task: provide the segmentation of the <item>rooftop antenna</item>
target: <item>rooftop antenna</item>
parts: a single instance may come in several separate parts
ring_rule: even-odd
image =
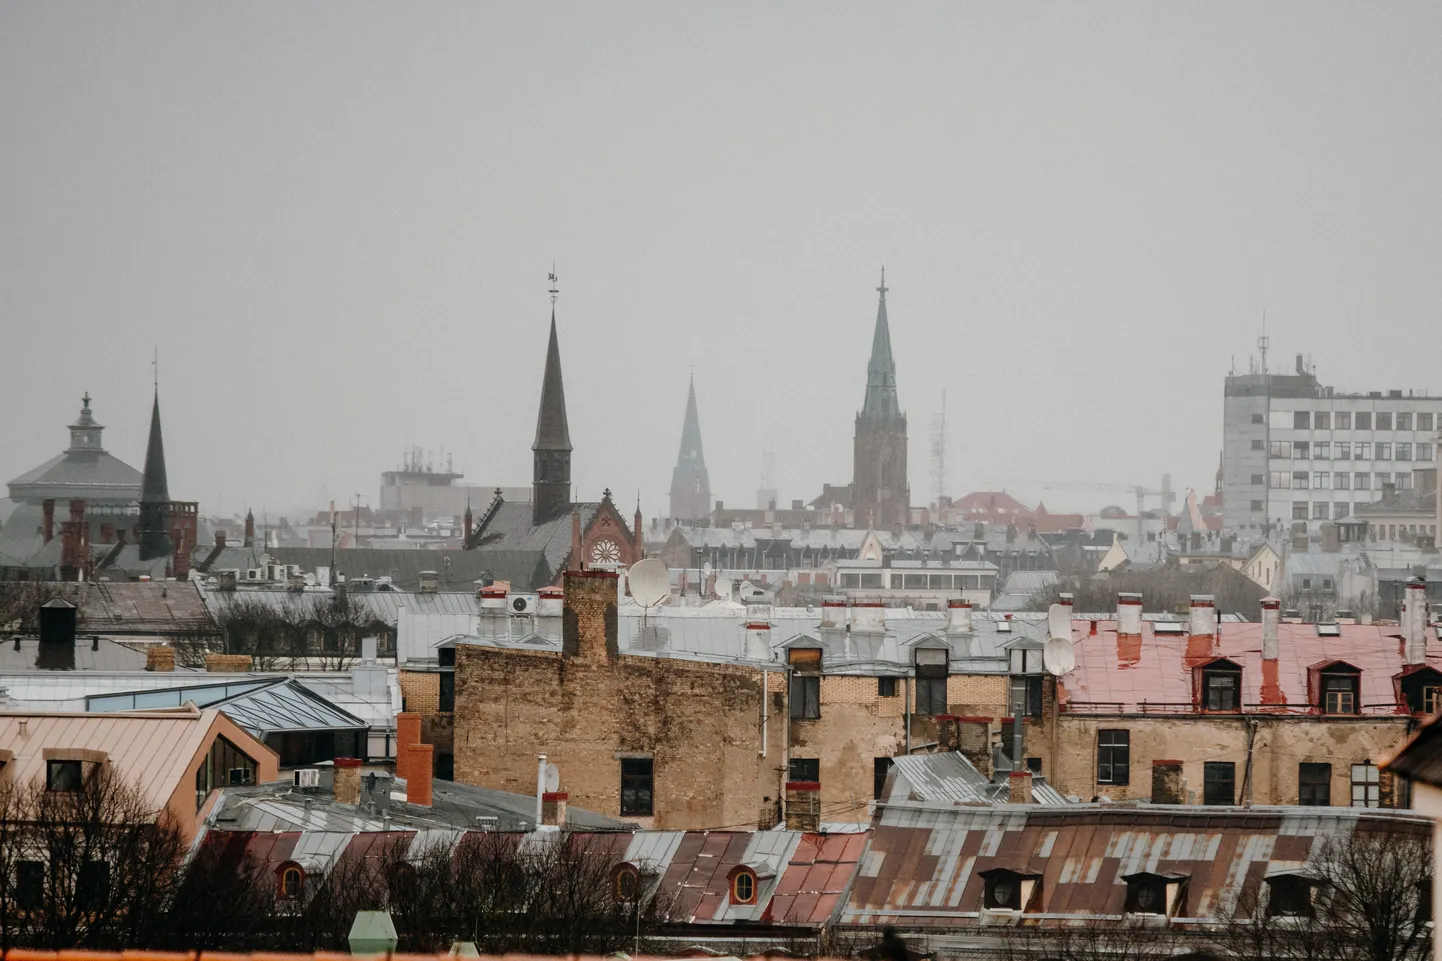
[[[1257,344],[1261,358],[1262,373],[1265,379],[1267,373],[1267,354],[1270,344],[1270,339],[1266,332],[1266,308],[1264,307],[1262,313],[1262,332],[1257,340]]]
[[[555,266],[555,262],[553,261],[552,269],[548,275],[548,280],[550,284],[549,293],[553,309],[558,299],[559,292],[558,285],[558,276]]]

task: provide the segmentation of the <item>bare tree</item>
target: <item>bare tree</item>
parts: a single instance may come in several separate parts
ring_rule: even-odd
[[[1001,947],[998,954],[1002,961],[1114,961],[1162,961],[1178,954],[1182,940],[1165,927],[1149,924],[1141,918],[1128,916],[1122,920],[1093,920],[1080,925],[1060,925],[1052,927],[1021,927],[1000,929]]]
[[[56,598],[74,599],[73,588],[64,583],[51,581],[0,581],[0,630],[16,633],[33,634],[39,630],[39,609],[46,603]],[[77,610],[77,627],[83,612]]]

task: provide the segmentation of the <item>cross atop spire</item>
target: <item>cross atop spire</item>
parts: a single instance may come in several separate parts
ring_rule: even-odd
[[[885,283],[885,269],[883,264],[881,267],[881,279],[880,286],[876,288],[882,299],[884,302],[885,295],[888,290]]]
[[[867,383],[865,399],[861,413],[863,417],[875,419],[899,417],[900,413],[896,390],[896,371],[891,348],[885,296],[888,289],[885,283],[883,266],[880,286],[876,288],[879,294],[878,309],[874,332],[872,350],[867,370]]]

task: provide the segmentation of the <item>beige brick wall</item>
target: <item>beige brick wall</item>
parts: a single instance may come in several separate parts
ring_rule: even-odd
[[[205,659],[206,671],[214,673],[245,673],[252,670],[252,660],[249,655],[237,654],[208,654]]]
[[[402,671],[398,672],[399,683],[404,699],[405,711],[426,715],[439,713],[440,683],[440,675],[436,672]]]

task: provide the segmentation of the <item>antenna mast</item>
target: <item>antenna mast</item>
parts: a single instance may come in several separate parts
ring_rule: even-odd
[[[555,268],[555,264],[553,260],[553,265],[547,279],[550,283],[549,294],[553,309],[558,299],[559,292],[558,287],[558,275]]]

